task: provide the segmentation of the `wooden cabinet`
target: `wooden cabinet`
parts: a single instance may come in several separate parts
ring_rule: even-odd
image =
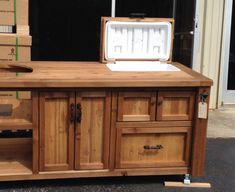
[[[168,89],[170,90],[157,90],[149,92],[129,92],[119,92],[117,102],[117,118],[115,126],[116,143],[114,166],[117,169],[136,169],[140,168],[181,167],[190,168],[191,141],[192,128],[191,123],[194,112],[195,95],[195,91],[176,91]]]
[[[109,139],[108,137],[109,131],[110,101],[110,94],[105,92],[46,92],[45,94],[43,91],[40,95],[40,153],[40,171],[53,171],[79,169],[100,169],[107,168]]]

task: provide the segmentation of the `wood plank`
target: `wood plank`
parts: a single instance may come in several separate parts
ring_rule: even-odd
[[[75,153],[76,154],[75,159],[75,169],[103,169],[108,167],[109,147],[110,118],[111,102],[110,92],[78,92],[77,94],[76,103],[81,106],[82,115],[81,122],[77,122],[76,128]]]
[[[32,122],[25,119],[0,119],[0,130],[30,130],[34,127],[33,126]]]
[[[128,72],[124,73],[120,72],[112,72],[104,65],[97,62],[40,62],[35,61],[26,63],[16,62],[20,65],[25,65],[29,68],[32,68],[33,72],[31,73],[21,73],[16,77],[10,74],[6,75],[0,75],[0,87],[8,89],[11,88],[35,88],[52,87],[57,88],[61,87],[74,88],[91,87],[95,88],[100,87],[137,87],[190,87],[208,86],[212,85],[212,81],[200,74],[178,63],[171,63],[182,70],[173,73],[165,72]]]
[[[195,115],[194,124],[193,135],[192,154],[192,158],[191,156],[192,162],[192,170],[191,172],[192,176],[203,176],[204,172],[205,162],[205,156],[206,150],[205,152],[206,144],[206,134],[207,130],[208,118],[206,119],[199,119],[198,116],[198,104],[200,101],[200,94],[207,92],[209,95],[205,101],[206,102],[208,107],[207,112],[208,115],[209,106],[210,92],[210,87],[205,87],[207,88],[199,88],[197,92],[195,104]]]
[[[167,121],[174,120],[192,120],[194,110],[194,106],[195,100],[194,102],[195,96],[195,92],[175,91],[159,91],[158,96],[157,118],[157,120],[169,120]]]
[[[32,162],[33,166],[32,169],[34,174],[37,173],[38,173],[39,169],[39,95],[37,91],[33,91],[32,94],[32,114],[33,132],[33,153]]]
[[[194,188],[211,188],[211,184],[209,183],[195,183],[185,184],[182,182],[173,182],[165,181],[164,184],[166,187],[179,187]]]
[[[30,138],[1,138],[0,141],[0,177],[3,176],[10,175],[23,174],[21,175],[28,174],[32,174],[32,139]]]
[[[41,172],[38,174],[24,173],[26,174],[15,174],[0,176],[0,180],[3,181],[7,181],[28,180],[37,180],[48,179],[77,178],[100,177],[121,176],[127,176],[148,175],[181,175],[185,174],[189,172],[189,169],[184,167],[179,167],[177,168],[154,168],[134,169],[115,169],[114,171],[106,170],[93,170],[73,171],[75,170],[67,171],[59,171]]]
[[[156,105],[156,92],[119,92],[118,99],[118,121],[154,121],[155,119]]]
[[[168,127],[191,127],[192,125],[192,121],[157,121],[153,122],[116,122],[116,127],[131,128],[135,127],[136,128],[142,128],[146,127],[147,128],[151,128]]]
[[[110,170],[114,170],[115,166],[115,162],[116,146],[116,133],[117,135],[116,128],[117,117],[118,97],[118,93],[116,92],[112,92],[112,105],[111,110],[112,108],[111,115],[111,123],[110,140],[110,152],[109,150],[110,155],[109,166]]]
[[[74,133],[74,122],[71,122],[70,119],[71,112],[70,108],[73,103],[75,108],[75,93],[69,92],[65,93],[57,92],[50,93],[44,92],[40,94],[40,155],[40,170],[66,170],[73,169],[74,155]]]

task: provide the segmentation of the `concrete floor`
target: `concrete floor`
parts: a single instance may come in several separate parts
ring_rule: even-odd
[[[207,133],[207,137],[212,138],[235,138],[235,107],[233,106],[229,106],[231,107],[226,107],[214,110],[210,110],[209,115],[208,129]]]

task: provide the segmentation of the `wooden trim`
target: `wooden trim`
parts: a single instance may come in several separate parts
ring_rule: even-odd
[[[29,121],[22,119],[0,119],[0,131],[5,130],[13,130],[11,131],[18,130],[29,130],[33,129],[33,123]]]
[[[38,173],[39,169],[39,96],[38,92],[34,91],[30,94],[32,94],[32,114],[33,132],[33,155],[32,162],[33,168],[32,166],[33,173]]]
[[[123,121],[123,105],[125,94],[125,92],[119,92],[118,95],[117,111],[117,121]]]
[[[74,147],[75,139],[74,131],[75,129],[75,124],[70,122],[70,121],[68,118],[68,128],[69,126],[68,135],[68,150],[67,148],[68,152],[68,168],[69,170],[73,170],[74,168],[74,161],[75,145]],[[75,99],[76,97],[75,92],[70,92],[68,93],[69,99],[69,107],[70,107],[71,104],[75,104]],[[69,117],[71,116],[71,110],[69,109]]]
[[[182,133],[189,132],[187,131],[191,128],[189,127],[174,127],[164,128],[160,128],[160,127],[155,129],[151,128],[123,128],[119,127],[118,130],[119,132],[120,130],[121,134],[133,134],[137,133],[135,134],[147,133],[151,134],[152,133]]]
[[[102,163],[80,163],[80,168],[84,170],[92,170],[105,169],[104,166],[104,164]]]
[[[111,117],[111,109],[112,99],[111,92],[107,92],[105,98],[105,110],[104,129],[104,133],[103,138],[104,136],[103,151],[103,164],[104,162],[103,168],[108,168],[109,166],[109,159],[110,145],[110,141]]]
[[[110,140],[110,150],[109,152],[110,156],[109,160],[110,158],[109,166],[110,170],[114,170],[115,166],[115,162],[116,146],[116,128],[117,114],[118,98],[118,93],[116,92],[112,92],[112,105],[111,110],[112,108],[111,115],[111,123]]]
[[[122,115],[123,122],[124,121],[150,121],[151,118],[150,115]]]
[[[119,163],[121,164],[117,167],[128,168],[137,168],[135,169],[146,167],[146,168],[150,168],[167,167],[185,167],[189,165],[185,162],[184,161],[172,162],[168,161],[170,162],[165,163],[167,162],[152,162],[144,163],[144,165],[143,165],[138,162],[125,162]]]
[[[80,154],[81,132],[81,123],[75,123],[75,142],[74,146],[75,145],[74,149],[75,155],[74,153],[75,158],[74,162],[75,166],[74,168],[77,170],[81,168],[80,165]],[[82,101],[81,92],[76,92],[76,104],[82,104]]]
[[[205,161],[206,143],[207,127],[208,119],[199,119],[198,116],[198,104],[200,101],[200,94],[207,92],[209,95],[206,100],[205,102],[207,103],[208,109],[209,110],[210,89],[210,88],[211,87],[200,87],[197,92],[195,104],[196,104],[195,111],[194,127],[193,131],[193,135],[192,154],[192,158],[191,156],[192,162],[192,168],[191,172],[192,176],[203,176],[204,172]]]
[[[192,121],[156,121],[154,122],[116,122],[116,127],[129,128],[135,127],[136,128],[145,128],[143,127],[150,128],[167,127],[188,127],[192,126]]]
[[[55,179],[76,178],[102,177],[119,176],[128,176],[159,175],[182,175],[188,173],[189,173],[190,170],[186,167],[173,167],[171,168],[154,168],[134,169],[115,169],[114,171],[106,170],[97,170],[77,171],[59,171],[41,172],[38,174],[28,174],[14,175],[10,175],[0,176],[0,180],[3,181],[7,181],[28,180],[34,180]]]

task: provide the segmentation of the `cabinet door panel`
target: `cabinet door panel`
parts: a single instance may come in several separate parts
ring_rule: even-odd
[[[77,124],[76,132],[75,155],[75,169],[102,169],[107,168],[108,155],[109,147],[109,143],[108,136],[109,138],[110,116],[110,112],[111,102],[109,93],[101,92],[84,92],[80,94],[80,96],[77,92],[77,104],[80,103],[81,105],[81,109],[82,113],[81,122]]]
[[[157,120],[192,120],[192,118],[194,110],[194,103],[195,93],[193,92],[174,92],[160,91],[158,94],[158,99],[157,116]]]
[[[116,167],[117,168],[133,168],[156,167],[168,167],[189,166],[189,160],[191,127],[175,127],[171,128],[118,128],[117,141]]]
[[[73,137],[74,127],[74,123],[70,121],[70,110],[71,104],[75,104],[75,94],[69,93],[41,93],[40,96],[40,171],[63,170],[68,170],[73,168],[73,145],[74,141]]]
[[[118,98],[118,121],[151,121],[155,120],[156,102],[156,93],[154,92],[120,92]]]

